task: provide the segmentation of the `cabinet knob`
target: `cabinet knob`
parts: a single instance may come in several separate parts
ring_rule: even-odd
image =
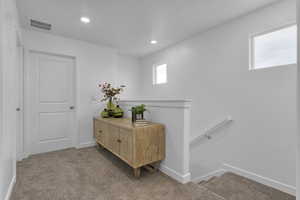
[[[118,138],[117,142],[121,143],[121,140],[119,139]]]
[[[102,133],[102,130],[97,131],[100,133]]]

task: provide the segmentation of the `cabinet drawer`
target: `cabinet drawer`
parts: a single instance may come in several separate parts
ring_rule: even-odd
[[[93,122],[95,123],[94,126],[95,126],[94,129],[94,135],[97,142],[105,146],[106,145],[107,137],[107,124],[97,121]]]

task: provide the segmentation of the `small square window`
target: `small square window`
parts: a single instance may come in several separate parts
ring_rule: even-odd
[[[251,52],[250,69],[257,69],[289,65],[297,63],[297,28],[296,24],[291,26],[288,26],[271,31],[251,37]]]
[[[153,84],[163,84],[167,83],[167,64],[162,64],[160,65],[155,65],[153,68]]]

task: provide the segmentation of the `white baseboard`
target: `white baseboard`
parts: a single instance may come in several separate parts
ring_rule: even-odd
[[[232,166],[228,164],[223,164],[223,169],[226,171],[231,172],[244,177],[248,178],[257,182],[265,185],[279,190],[292,195],[295,196],[296,194],[296,187],[282,183],[278,181],[265,177],[262,176],[245,170]]]
[[[180,174],[174,170],[164,165],[161,165],[160,167],[160,171],[174,179],[179,182],[183,184],[185,184],[189,182],[190,182],[191,178],[191,173],[187,173],[183,175],[181,174]]]
[[[202,181],[206,181],[213,177],[218,177],[222,175],[226,172],[224,169],[219,169],[221,170],[217,170],[209,173],[205,175],[194,178],[193,178],[192,182],[197,183],[201,182]]]
[[[22,153],[17,156],[17,161],[21,161],[29,157],[30,156],[26,153]]]
[[[76,148],[78,149],[90,147],[96,146],[96,142],[92,141],[93,142],[80,143]]]
[[[16,182],[16,176],[14,176],[11,181],[5,197],[4,200],[10,200],[11,195],[13,191],[14,186]]]

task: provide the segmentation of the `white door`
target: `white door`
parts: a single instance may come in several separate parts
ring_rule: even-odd
[[[23,62],[23,47],[19,45],[17,47],[18,51],[17,60],[17,71],[16,73],[18,77],[17,76],[16,82],[15,80],[17,95],[16,93],[17,105],[16,111],[17,113],[16,133],[17,155],[17,160],[22,160],[24,156],[23,139]]]
[[[27,127],[26,135],[29,153],[32,154],[40,153],[68,148],[75,146],[74,115],[75,117],[74,96],[74,59],[69,57],[46,54],[30,51],[28,56],[29,58],[25,76],[27,84],[25,90],[27,99],[26,104],[28,108],[24,111],[29,113],[27,121]]]

